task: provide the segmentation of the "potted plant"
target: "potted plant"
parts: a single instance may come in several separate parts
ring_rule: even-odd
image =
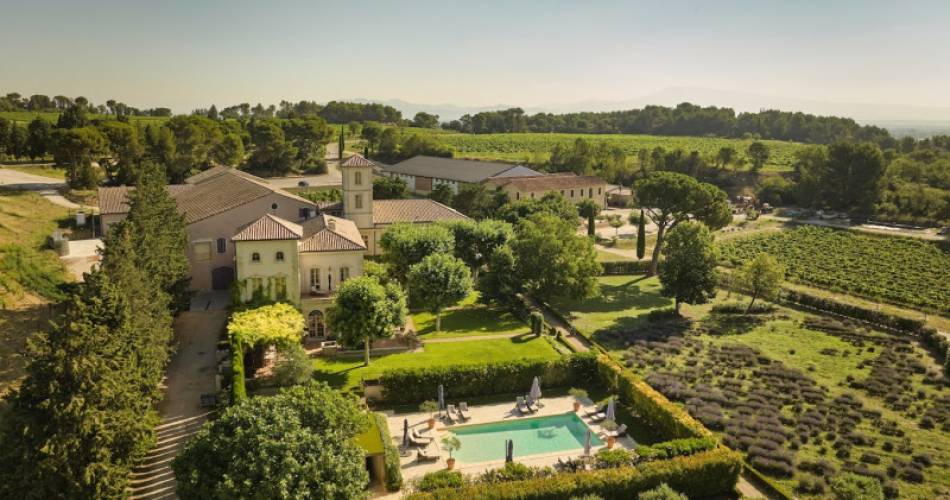
[[[442,438],[442,443],[443,449],[449,452],[449,457],[447,460],[447,470],[453,470],[456,461],[452,455],[454,451],[457,451],[461,446],[461,442],[455,435],[449,435]]]
[[[601,426],[606,431],[615,431],[618,427],[616,422],[608,419],[603,422]],[[611,450],[616,443],[616,437],[612,436],[607,436],[607,448]]]
[[[435,414],[439,409],[437,402],[431,400],[427,400],[420,404],[419,407],[420,411],[431,414],[428,420],[428,428],[432,430],[435,426],[436,421]]]
[[[574,411],[577,412],[580,410],[581,404],[580,399],[588,399],[588,393],[586,390],[578,388],[572,388],[568,391],[570,395],[575,398],[573,405]]]

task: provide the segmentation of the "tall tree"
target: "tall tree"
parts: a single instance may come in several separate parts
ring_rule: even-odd
[[[29,156],[34,160],[45,157],[52,147],[52,143],[53,127],[51,123],[43,118],[38,117],[31,121],[28,127],[28,136],[27,141]]]
[[[711,184],[702,183],[687,175],[670,172],[654,172],[649,176],[637,182],[634,188],[639,206],[647,214],[658,229],[650,269],[650,275],[656,275],[666,232],[674,228],[683,221],[692,220],[700,221],[710,228],[715,229],[723,227],[732,220],[731,210],[726,193]]]
[[[453,253],[455,243],[453,235],[447,228],[437,225],[396,224],[392,226],[385,232],[380,240],[380,244],[384,251],[384,260],[390,264],[393,273],[401,283],[406,283],[409,269],[412,265],[419,263],[428,255],[436,253]]]
[[[752,259],[746,262],[738,271],[736,282],[742,289],[751,295],[751,299],[747,308],[746,313],[750,312],[757,298],[772,299],[778,294],[785,270],[783,266],[772,256],[766,253],[759,253]]]
[[[675,298],[675,311],[679,314],[681,303],[702,304],[715,296],[717,280],[716,272],[717,256],[713,242],[713,235],[705,225],[699,222],[687,222],[679,225],[670,231],[664,252],[665,260],[660,270],[659,278],[662,286],[661,295]]]
[[[285,139],[284,132],[274,120],[256,120],[249,125],[250,134],[253,145],[253,149],[248,160],[249,169],[261,175],[275,176],[284,175],[289,172],[293,159],[297,154],[297,149]]]
[[[467,297],[472,289],[472,280],[470,270],[463,261],[449,254],[433,254],[426,257],[419,263],[412,266],[409,271],[408,280],[410,284],[411,298],[414,304],[419,304],[436,315],[436,331],[441,331],[442,312],[446,308],[456,304]]]
[[[397,177],[382,176],[378,176],[373,179],[373,198],[377,200],[390,199],[402,199],[409,197],[408,186],[405,180]]]
[[[96,128],[106,137],[108,144],[107,153],[111,154],[111,158],[102,158],[99,163],[111,179],[121,184],[129,185],[136,181],[137,175],[135,170],[144,151],[138,136],[138,129],[127,123],[111,120],[99,122]]]
[[[595,220],[601,209],[599,205],[591,199],[585,199],[580,202],[577,205],[578,212],[580,216],[585,218],[587,222],[587,230],[588,236],[595,236]]]
[[[345,148],[345,132],[344,127],[345,126],[341,125],[339,133],[338,142],[338,159],[341,163],[343,160]]]
[[[537,299],[546,302],[556,298],[565,297],[578,299],[594,295],[598,289],[596,279],[602,268],[596,261],[596,254],[590,238],[575,235],[575,226],[553,215],[546,213],[537,213],[518,223],[515,237],[510,244],[516,263],[515,272],[525,292]]]
[[[437,128],[439,124],[439,115],[432,114],[420,111],[414,117],[412,121],[412,126],[420,128]]]
[[[735,158],[738,153],[733,147],[725,146],[720,148],[718,152],[716,157],[719,168],[723,169],[729,165]]]
[[[333,304],[327,311],[327,322],[330,329],[348,346],[364,345],[364,365],[370,366],[370,346],[375,339],[391,337],[395,328],[404,325],[406,310],[405,296],[395,283],[381,284],[375,279],[367,276],[361,276],[344,281],[338,290]]]
[[[490,219],[480,221],[466,220],[454,220],[440,223],[451,231],[454,238],[454,255],[470,266],[474,280],[478,278],[481,268],[487,265],[496,251],[507,244],[513,237],[513,228],[508,222]]]
[[[756,141],[749,145],[746,152],[752,164],[752,171],[756,172],[760,170],[768,160],[770,156],[770,150],[766,144]]]
[[[107,139],[97,129],[90,127],[58,129],[54,132],[54,158],[57,164],[65,167],[67,171],[67,182],[71,188],[87,189],[95,187],[98,183],[99,176],[92,164],[94,158],[99,155],[107,149]]]
[[[641,208],[639,216],[637,235],[637,246],[636,253],[638,260],[642,260],[645,255],[646,242],[645,219],[644,211]]]

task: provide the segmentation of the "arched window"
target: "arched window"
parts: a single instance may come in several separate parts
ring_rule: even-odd
[[[254,252],[253,254],[252,252],[251,261],[254,262],[260,262],[260,255],[258,252]]]
[[[285,261],[284,260],[284,254],[282,251],[278,251],[277,253],[276,251],[276,261],[281,262]]]

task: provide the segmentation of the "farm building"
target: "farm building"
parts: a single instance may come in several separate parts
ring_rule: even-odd
[[[607,207],[607,198],[608,184],[602,179],[595,176],[579,176],[568,173],[561,173],[549,175],[524,177],[493,177],[486,179],[485,183],[493,186],[507,193],[509,200],[516,201],[523,199],[541,198],[546,194],[553,192],[558,193],[572,203],[577,203],[584,199],[591,199],[602,208]]]
[[[400,178],[406,181],[410,190],[420,194],[428,194],[436,187],[442,184],[448,185],[454,193],[458,193],[459,187],[465,184],[479,184],[492,177],[519,177],[540,176],[544,175],[525,166],[500,163],[426,156],[419,155],[385,168],[385,172],[392,177]]]

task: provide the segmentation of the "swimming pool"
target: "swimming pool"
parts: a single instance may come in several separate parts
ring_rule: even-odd
[[[453,454],[460,462],[474,463],[505,459],[505,442],[508,438],[514,441],[513,449],[515,457],[551,453],[570,450],[582,449],[589,427],[574,413],[566,413],[560,415],[503,421],[490,423],[456,427],[449,430],[460,439],[462,446]],[[592,432],[591,441],[592,447],[602,446],[604,442]]]

